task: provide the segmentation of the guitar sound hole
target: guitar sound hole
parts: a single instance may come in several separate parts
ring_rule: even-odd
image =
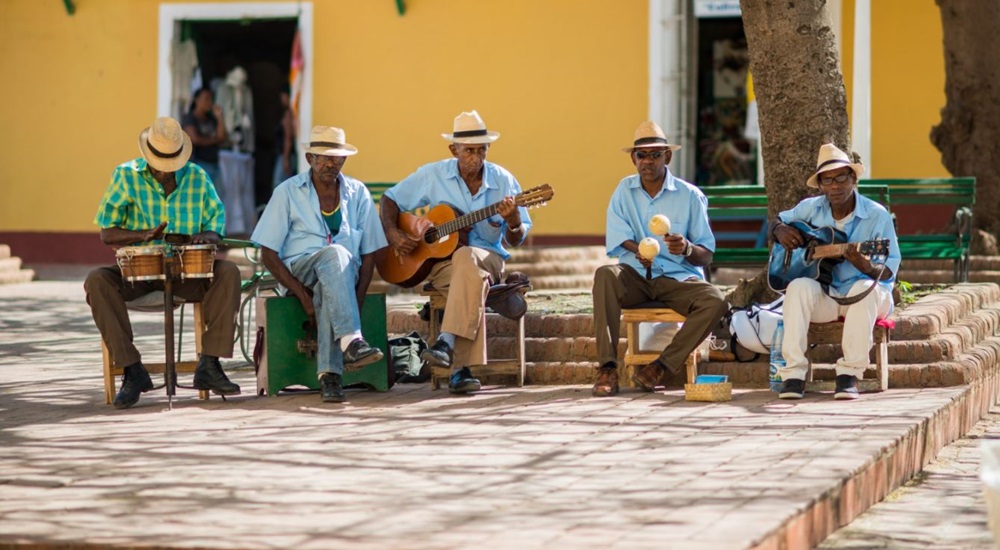
[[[424,239],[425,243],[430,244],[435,243],[438,239],[438,233],[436,228],[430,228],[424,235]]]

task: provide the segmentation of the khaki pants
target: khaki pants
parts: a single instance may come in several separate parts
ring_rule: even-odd
[[[453,368],[474,365],[485,365],[487,360],[485,304],[490,285],[501,282],[505,263],[501,256],[489,250],[468,246],[457,248],[450,261],[437,262],[426,279],[447,298],[441,331],[451,333],[457,337],[454,352]]]
[[[628,265],[608,265],[597,268],[593,290],[595,325],[599,366],[609,363],[619,364],[617,353],[621,322],[621,311],[623,307],[630,307],[650,301],[658,301],[686,317],[682,327],[661,354],[658,360],[674,372],[680,371],[689,355],[708,335],[727,311],[727,305],[721,292],[712,285],[702,280],[679,281],[663,276],[648,280]]]
[[[90,272],[84,284],[88,301],[95,322],[108,349],[114,364],[121,367],[129,366],[142,360],[133,343],[133,331],[126,306],[127,302],[154,291],[165,289],[163,281],[147,281],[132,283],[124,281],[119,266],[100,267]],[[239,306],[241,277],[238,267],[232,262],[217,259],[214,263],[214,274],[212,279],[194,279],[173,281],[173,294],[192,302],[202,302],[206,328],[202,341],[202,354],[220,357],[233,357],[235,321]]]

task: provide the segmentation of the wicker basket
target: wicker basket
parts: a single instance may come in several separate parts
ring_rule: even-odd
[[[732,400],[732,384],[728,382],[723,383],[705,384],[685,384],[685,400],[690,401],[696,401],[719,402]]]

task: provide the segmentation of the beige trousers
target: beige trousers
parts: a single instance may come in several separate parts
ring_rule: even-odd
[[[487,360],[485,304],[490,285],[501,282],[505,263],[501,256],[489,250],[468,246],[457,248],[450,261],[440,262],[433,267],[427,279],[434,287],[446,297],[446,305],[441,330],[456,335],[453,365],[454,369],[472,365],[485,365]]]

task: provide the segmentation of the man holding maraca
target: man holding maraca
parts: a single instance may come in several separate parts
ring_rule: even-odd
[[[593,396],[610,396],[618,393],[618,349],[621,309],[656,300],[686,316],[686,321],[659,358],[639,369],[631,379],[644,391],[653,391],[666,371],[677,372],[682,369],[686,358],[705,338],[727,310],[722,293],[704,280],[703,267],[711,263],[716,242],[709,226],[706,196],[695,186],[673,176],[667,168],[673,153],[681,146],[668,144],[663,132],[655,122],[646,121],[636,131],[633,145],[622,149],[629,154],[638,172],[621,180],[611,198],[607,212],[606,246],[609,257],[618,258],[619,264],[603,266],[596,271],[593,292],[599,371],[593,390]]]

